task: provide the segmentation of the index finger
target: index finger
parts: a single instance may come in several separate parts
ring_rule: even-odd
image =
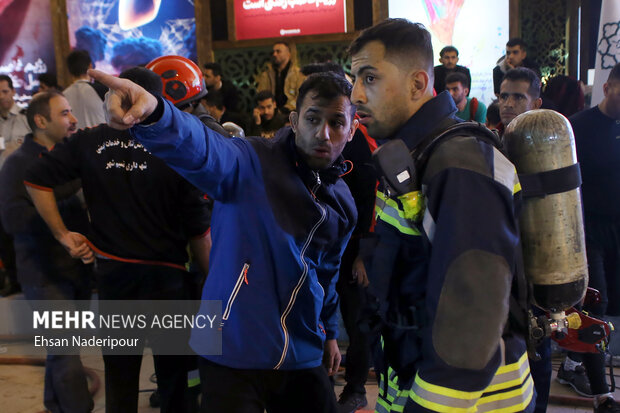
[[[99,70],[93,69],[89,69],[87,72],[90,77],[103,84],[107,87],[112,90],[118,90],[122,88],[127,81],[126,79],[121,79],[115,76],[113,76]]]

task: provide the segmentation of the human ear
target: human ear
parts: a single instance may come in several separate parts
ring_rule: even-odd
[[[34,122],[38,129],[45,129],[46,123],[47,123],[47,119],[43,115],[39,114],[35,114],[34,117]]]
[[[409,82],[411,98],[413,100],[417,100],[422,97],[425,93],[430,84],[430,78],[428,74],[423,70],[418,70],[416,71],[412,71],[409,76]]]
[[[292,130],[296,133],[297,131],[298,122],[299,118],[299,114],[295,111],[291,111],[289,115],[289,119]]]
[[[347,141],[349,142],[352,140],[355,133],[359,125],[359,123],[358,119],[353,119],[351,123],[350,136]]]

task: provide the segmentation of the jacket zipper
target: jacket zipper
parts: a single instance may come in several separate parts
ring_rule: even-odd
[[[249,270],[250,264],[245,262],[242,269],[237,281],[229,298],[224,312],[222,316],[222,321],[219,327],[223,327],[225,322],[228,318],[233,304],[237,296],[244,281],[248,284],[247,277],[247,271]]]
[[[321,211],[321,216],[318,222],[313,227],[300,253],[300,260],[304,266],[303,271],[299,281],[292,293],[288,304],[281,316],[280,322],[285,336],[284,348],[280,359],[274,369],[279,369],[283,364],[287,354],[290,339],[286,323],[286,319],[290,313],[300,290],[307,277],[308,271],[308,265],[305,259],[305,253],[315,233],[320,225],[325,221],[326,215],[326,210],[319,202],[315,195],[314,195],[321,183],[318,173],[313,171],[317,181],[312,190],[312,194],[317,204]]]

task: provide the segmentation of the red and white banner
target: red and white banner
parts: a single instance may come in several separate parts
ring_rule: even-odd
[[[237,40],[255,39],[288,36],[295,36],[331,33],[344,33],[346,29],[346,0],[235,0],[234,5]]]

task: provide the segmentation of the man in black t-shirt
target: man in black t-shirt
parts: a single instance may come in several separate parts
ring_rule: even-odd
[[[204,195],[157,158],[152,155],[126,131],[117,131],[103,124],[93,128],[79,131],[42,158],[27,171],[25,182],[35,205],[50,227],[55,236],[73,256],[88,259],[79,249],[86,245],[96,256],[99,300],[152,300],[156,299],[177,300],[189,299],[192,287],[185,266],[188,259],[186,248],[188,242],[201,269],[206,272],[210,239],[207,235],[210,219]],[[139,375],[141,356],[131,355],[116,356],[105,355],[106,412],[137,411]],[[161,399],[161,412],[175,412],[184,411],[187,382],[187,356],[164,356],[154,355],[154,359]],[[52,188],[74,178],[81,178],[85,197],[91,220],[87,236],[67,231],[62,220],[55,211]],[[152,71],[142,68],[131,68],[120,75],[140,84],[153,94],[160,94],[162,89],[161,78]]]

